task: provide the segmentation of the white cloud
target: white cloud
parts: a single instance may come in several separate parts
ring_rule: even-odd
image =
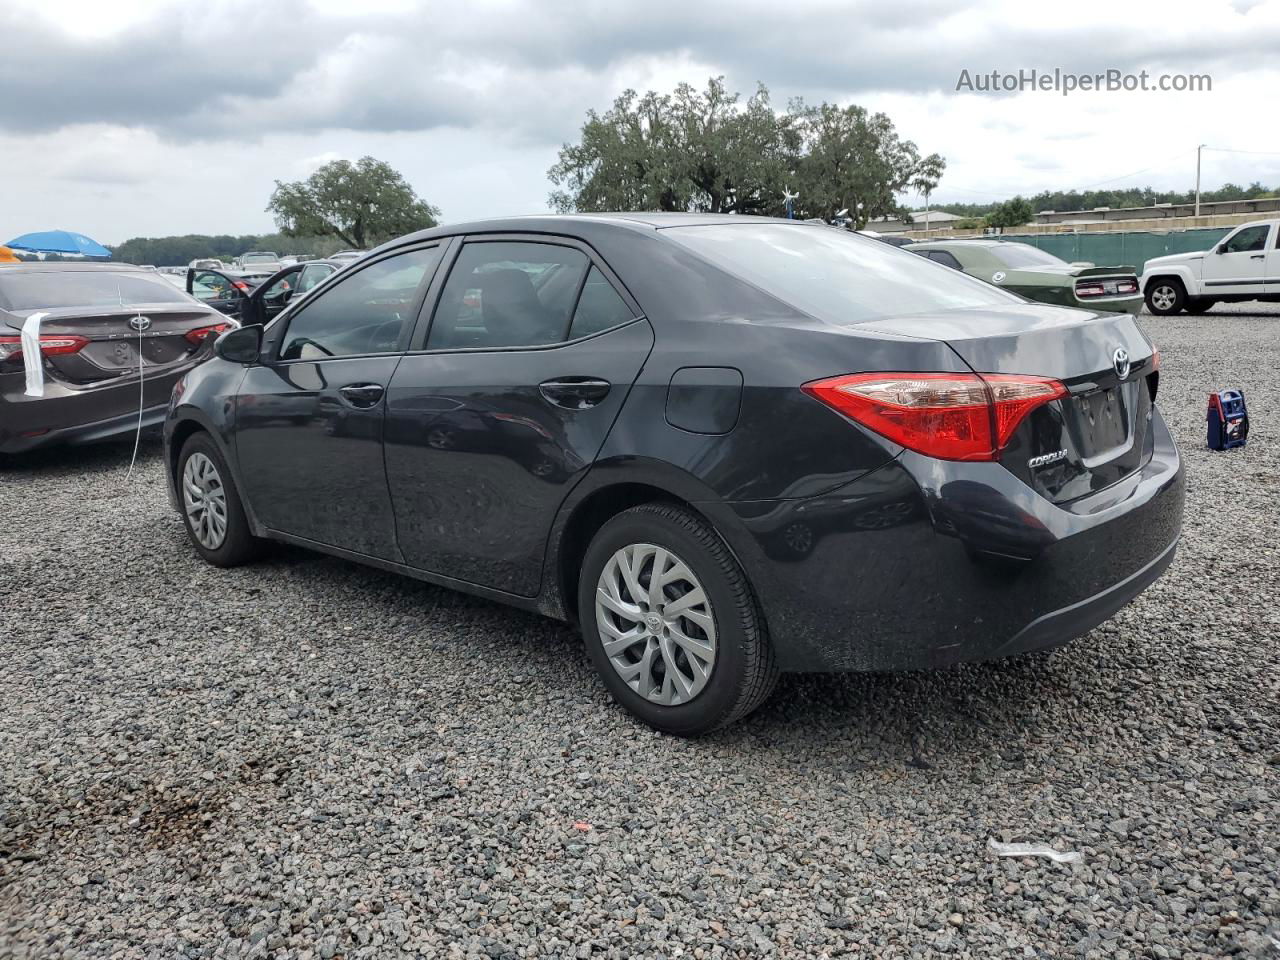
[[[624,87],[665,89],[720,73],[745,95],[763,80],[780,108],[792,96],[859,104],[889,113],[902,134],[949,161],[934,201],[974,201],[1116,181],[1116,185],[1190,188],[1197,142],[1259,153],[1205,153],[1204,183],[1280,181],[1279,135],[1261,117],[1280,86],[1280,0],[1168,2],[1080,0],[1068,10],[1005,0],[965,6],[939,0],[908,4],[814,0],[783,5],[764,0],[715,3],[651,0],[642,5],[539,3],[523,0],[439,0],[428,7],[403,0],[352,3],[348,0],[208,0],[194,17],[188,4],[64,2],[0,7],[7,56],[0,63],[0,156],[21,157],[22,184],[0,179],[0,235],[60,225],[113,241],[137,234],[263,231],[272,227],[263,209],[275,180],[304,176],[329,159],[370,154],[393,163],[450,220],[545,209],[548,169],[561,142],[574,136],[588,108],[605,109]],[[956,93],[958,72],[1057,68],[1081,73],[1107,69],[1210,73],[1212,93],[1026,93],[1013,96]]]

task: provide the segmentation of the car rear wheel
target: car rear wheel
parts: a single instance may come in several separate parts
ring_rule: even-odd
[[[197,433],[186,441],[179,456],[177,476],[180,505],[187,532],[195,549],[207,562],[220,567],[238,566],[254,558],[260,550],[261,541],[252,536],[233,478],[221,454],[207,434]]]
[[[1186,301],[1186,294],[1181,282],[1175,279],[1168,279],[1160,278],[1153,281],[1149,286],[1146,293],[1146,304],[1151,313],[1158,315],[1168,315],[1175,314],[1182,310]]]
[[[1186,301],[1185,309],[1189,314],[1196,315],[1200,315],[1205,313],[1215,305],[1216,301],[1205,299],[1194,299]]]
[[[763,621],[745,574],[714,530],[701,518],[672,504],[644,504],[619,514],[600,528],[586,552],[579,579],[579,615],[590,658],[613,697],[638,718],[661,731],[693,737],[730,724],[758,707],[773,689],[778,671]]]

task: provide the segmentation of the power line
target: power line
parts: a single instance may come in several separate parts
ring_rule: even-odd
[[[1280,156],[1280,151],[1259,151],[1212,147],[1207,145],[1202,148],[1204,149],[1216,152],[1223,152],[1241,154],[1271,156]]]
[[[1193,149],[1169,157],[1157,164],[1123,175],[1079,188],[1081,191],[1091,189],[1108,184],[1117,182],[1121,180],[1157,169],[1167,165],[1170,161],[1182,158],[1195,151]]]
[[[1071,188],[1081,192],[1091,190],[1161,168],[1167,165],[1172,161],[1181,159],[1195,152],[1194,148],[1167,157],[1155,164],[1123,175],[1079,187]],[[945,190],[981,196],[1001,195],[1002,191],[996,190],[977,191],[971,189],[948,186]],[[1280,156],[1280,152],[1252,151],[1231,150],[1226,148],[1213,148],[1207,146],[1203,148],[1222,152],[1245,153],[1256,153],[1262,155],[1275,155]],[[1026,191],[1033,196],[1038,193],[1051,193],[1060,188],[1045,188],[1035,191]]]

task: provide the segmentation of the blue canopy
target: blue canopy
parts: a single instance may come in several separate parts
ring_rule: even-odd
[[[92,239],[82,234],[61,230],[26,233],[5,244],[12,248],[37,252],[71,254],[79,254],[90,257],[111,257],[110,251]]]

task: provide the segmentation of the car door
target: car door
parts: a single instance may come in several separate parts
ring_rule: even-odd
[[[1277,223],[1273,232],[1272,237],[1267,249],[1265,264],[1266,283],[1264,287],[1266,293],[1272,298],[1280,297],[1280,223]]]
[[[412,347],[395,372],[388,393],[384,451],[400,546],[406,563],[437,574],[523,596],[537,595],[548,532],[559,505],[591,466],[653,344],[653,330],[612,273],[588,248],[571,240],[517,235],[469,239],[456,247],[450,270],[439,277]]]
[[[191,268],[187,271],[186,292],[207,305],[225,314],[239,316],[242,303],[249,291],[249,285],[243,281],[233,278],[217,270],[206,268]]]
[[[251,297],[258,307],[254,322],[267,323],[283,312],[295,295],[300,282],[300,276],[303,269],[300,265],[288,268],[265,281],[262,287],[254,291]]]
[[[365,264],[284,314],[268,328],[263,351],[266,361],[248,369],[236,399],[236,450],[246,495],[259,520],[275,531],[378,558],[399,560],[382,452],[385,391],[413,331],[425,293],[441,254],[438,243],[394,252]]]
[[[1273,228],[1269,223],[1242,227],[1227,237],[1214,249],[1206,253],[1203,262],[1204,295],[1211,297],[1216,294],[1264,294],[1267,281],[1266,265],[1269,234]]]

